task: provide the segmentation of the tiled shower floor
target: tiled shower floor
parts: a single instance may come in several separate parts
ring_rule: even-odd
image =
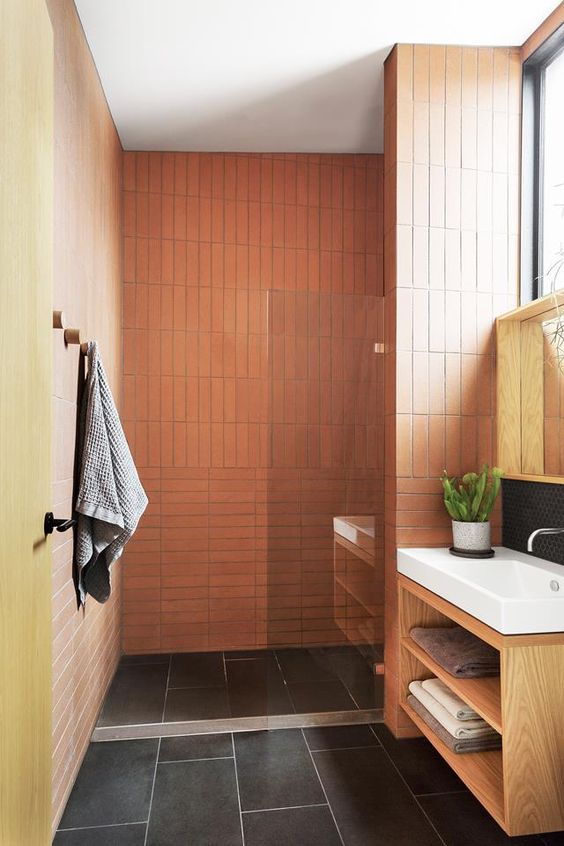
[[[94,739],[105,739],[103,730],[112,727],[270,716],[354,712],[370,709],[375,710],[372,720],[379,718],[377,712],[383,706],[383,676],[374,676],[369,662],[353,647],[342,646],[313,649],[296,649],[134,656],[123,656],[109,691],[99,719]]]
[[[564,833],[508,838],[425,739],[396,741],[382,724],[282,730],[91,743],[54,841],[57,846],[564,846]]]

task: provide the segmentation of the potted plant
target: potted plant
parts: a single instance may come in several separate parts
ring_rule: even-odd
[[[453,553],[468,553],[475,555],[492,555],[491,544],[491,531],[489,519],[499,492],[503,471],[496,467],[492,468],[490,475],[489,466],[485,463],[480,473],[468,472],[461,478],[448,476],[446,469],[441,478],[444,494],[444,501],[446,509],[452,519],[453,537]]]

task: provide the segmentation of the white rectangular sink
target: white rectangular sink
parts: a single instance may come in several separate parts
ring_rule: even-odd
[[[564,632],[564,567],[536,557],[498,546],[494,558],[482,560],[452,556],[446,548],[407,548],[398,550],[397,568],[399,572],[475,617],[503,634]]]

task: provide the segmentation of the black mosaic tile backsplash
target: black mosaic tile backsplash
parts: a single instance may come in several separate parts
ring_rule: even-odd
[[[507,547],[522,552],[527,552],[527,540],[531,532],[539,528],[564,526],[564,485],[513,480],[502,480],[502,513],[503,517],[502,544]],[[533,554],[541,558],[564,565],[564,535],[538,535],[534,542]]]

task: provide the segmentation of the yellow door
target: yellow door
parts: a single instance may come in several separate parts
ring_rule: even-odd
[[[5,846],[45,846],[50,843],[50,726],[51,716],[50,545],[43,536],[43,515],[50,508],[51,460],[51,367],[53,136],[53,32],[44,0],[0,0],[0,845]]]

